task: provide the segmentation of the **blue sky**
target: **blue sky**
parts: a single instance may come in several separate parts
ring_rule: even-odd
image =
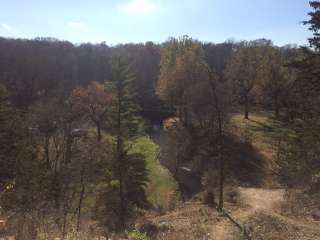
[[[283,45],[289,43],[296,43],[302,45],[307,43],[307,38],[312,35],[300,22],[307,19],[307,14],[310,10],[308,0],[0,0],[0,36],[5,37],[23,38],[52,37],[77,43],[84,42],[99,42],[104,41],[109,44],[152,41],[161,42],[172,36],[188,35],[199,40],[217,42],[222,42],[228,39],[245,40],[264,38],[272,39],[276,45]]]

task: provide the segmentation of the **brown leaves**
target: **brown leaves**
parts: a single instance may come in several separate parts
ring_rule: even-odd
[[[105,117],[111,105],[112,101],[112,95],[110,90],[106,88],[104,84],[96,82],[92,82],[87,88],[79,87],[73,90],[71,95],[70,100],[74,105],[75,109],[80,112],[81,112],[85,115],[89,116],[93,121],[99,121]]]

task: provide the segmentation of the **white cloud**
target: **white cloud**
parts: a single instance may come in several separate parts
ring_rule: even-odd
[[[1,28],[2,28],[10,32],[12,31],[12,29],[9,25],[5,23],[2,23],[0,24]]]
[[[8,24],[6,23],[0,23],[0,33],[1,31],[3,35],[4,33],[4,35],[12,37],[17,35],[20,34],[21,36],[21,32],[19,32],[19,31]]]
[[[149,0],[131,0],[126,4],[122,4],[117,6],[118,9],[129,13],[140,14],[148,14],[152,13],[156,10],[157,6]]]
[[[69,28],[76,29],[84,29],[86,26],[84,23],[75,21],[71,21],[67,23],[67,25]]]

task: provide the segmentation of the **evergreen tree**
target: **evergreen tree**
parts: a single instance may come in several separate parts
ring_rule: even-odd
[[[320,28],[320,1],[311,1],[310,4],[314,11],[310,13],[311,19],[303,23],[310,25],[309,29],[314,33],[313,38],[309,39],[311,49],[305,47],[303,58],[291,64],[297,70],[297,77],[292,86],[293,96],[289,107],[294,117],[292,127],[297,131],[297,137],[290,142],[287,147],[281,150],[281,155],[280,162],[283,181],[290,185],[299,185],[304,187],[308,187],[313,190],[319,191],[320,187],[320,154],[319,150],[320,140],[320,77],[320,40],[319,36]]]
[[[318,51],[320,51],[320,1],[318,0],[316,1],[310,1],[310,5],[313,9],[314,11],[309,13],[308,15],[312,18],[307,21],[304,21],[304,24],[309,25],[309,31],[310,29],[313,33],[313,38],[310,38],[309,41],[310,45],[316,49]]]
[[[145,208],[149,205],[146,197],[145,186],[148,180],[147,175],[146,163],[143,154],[130,154],[130,140],[138,136],[143,132],[143,125],[140,118],[137,115],[138,108],[133,99],[132,82],[134,78],[129,66],[122,57],[118,56],[113,58],[112,67],[112,81],[107,83],[113,93],[112,122],[111,133],[115,140],[113,159],[111,163],[111,174],[106,187],[100,197],[100,202],[104,202],[101,210],[104,214],[104,216],[99,215],[100,220],[109,231],[122,231],[126,228],[130,218],[134,216],[135,210],[139,208]]]

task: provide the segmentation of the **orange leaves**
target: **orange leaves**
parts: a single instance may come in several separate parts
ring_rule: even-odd
[[[180,105],[185,103],[195,86],[204,82],[208,82],[208,69],[204,57],[202,46],[197,42],[187,37],[177,40],[172,40],[167,43],[161,54],[161,65],[160,74],[157,86],[157,93],[160,98],[174,105]]]
[[[97,121],[103,119],[106,115],[112,103],[112,95],[110,90],[106,88],[104,84],[96,82],[92,82],[87,88],[79,87],[73,90],[70,99],[76,110],[81,112],[84,114],[89,116],[92,120]]]

